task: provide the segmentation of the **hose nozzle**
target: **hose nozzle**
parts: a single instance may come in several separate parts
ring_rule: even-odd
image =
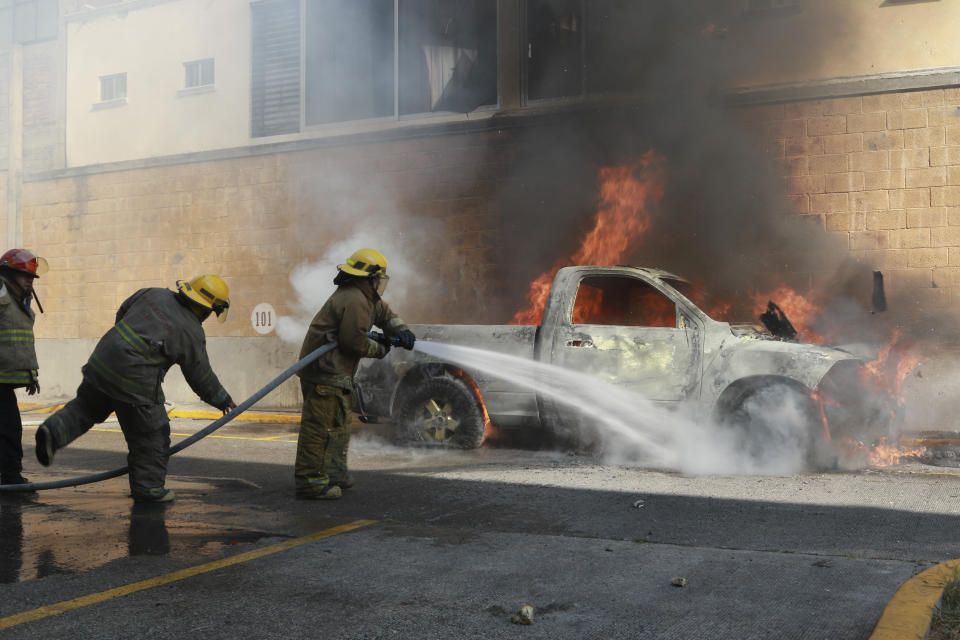
[[[372,331],[368,333],[368,337],[372,340],[382,345],[391,347],[400,346],[399,338],[388,336],[380,332]]]

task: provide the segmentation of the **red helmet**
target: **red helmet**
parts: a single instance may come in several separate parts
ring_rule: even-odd
[[[0,268],[7,268],[28,274],[36,278],[48,271],[48,264],[44,258],[36,256],[28,250],[16,248],[6,251],[0,258]]]

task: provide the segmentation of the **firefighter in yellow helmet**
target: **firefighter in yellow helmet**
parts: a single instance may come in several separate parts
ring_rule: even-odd
[[[23,484],[28,482],[22,475],[22,424],[15,389],[25,388],[29,396],[39,392],[38,367],[33,331],[35,313],[31,306],[31,302],[37,302],[37,308],[42,312],[33,287],[34,281],[47,270],[47,262],[26,249],[10,249],[0,257],[0,484]]]
[[[115,412],[128,446],[129,482],[132,496],[136,502],[167,502],[174,499],[173,491],[165,488],[170,432],[161,384],[168,369],[175,363],[179,365],[187,383],[202,400],[226,413],[236,406],[212,370],[208,359],[202,322],[214,313],[221,322],[225,320],[230,303],[228,287],[220,276],[205,274],[188,281],[177,281],[177,291],[161,288],[146,288],[139,290],[122,303],[116,315],[115,325],[102,337],[82,371],[83,377],[76,398],[45,420],[36,433],[36,455],[41,464],[50,466],[55,452]]]
[[[301,358],[327,343],[337,341],[337,347],[300,372],[303,404],[295,467],[296,497],[306,499],[338,499],[353,483],[347,465],[351,415],[354,406],[353,382],[361,357],[384,358],[391,349],[370,339],[368,333],[374,324],[389,336],[397,338],[399,345],[407,349],[413,349],[415,337],[404,322],[381,298],[388,280],[386,258],[374,249],[362,249],[352,254],[338,269],[334,282],[337,288],[313,319],[302,346]]]

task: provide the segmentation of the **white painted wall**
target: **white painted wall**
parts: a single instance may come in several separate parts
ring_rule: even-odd
[[[66,22],[67,54],[66,124],[67,166],[77,166],[241,146],[250,141],[250,10],[248,2],[233,0],[175,0],[124,12],[96,13],[85,19],[79,17]],[[184,62],[213,57],[215,61],[215,91],[178,97],[185,84]],[[100,100],[100,76],[127,72],[127,105],[97,110],[92,106]]]
[[[956,66],[960,66],[960,39],[956,36],[960,17],[960,4],[954,0],[926,0],[898,2],[891,0],[802,0],[802,11],[749,15],[743,12],[745,0],[727,0],[727,13],[718,26],[727,30],[718,48],[727,59],[727,67],[733,70],[727,83],[740,86],[799,83],[809,81]]]
[[[250,9],[247,0],[133,0],[126,11],[100,9],[68,18],[66,29],[67,47],[66,141],[68,166],[80,166],[338,134],[422,124],[419,118],[401,122],[379,120],[344,123],[285,136],[250,138]],[[960,67],[960,38],[955,37],[960,18],[960,3],[956,0],[802,0],[803,11],[750,15],[744,13],[745,0],[725,0],[717,4],[716,25],[723,36],[702,35],[678,46],[705,46],[724,59],[727,76],[721,80],[730,87],[766,86],[944,67]],[[178,91],[184,88],[183,62],[211,57],[216,59],[216,91],[178,98]],[[127,105],[99,110],[92,108],[99,100],[99,76],[127,72]],[[431,121],[463,120],[467,117],[459,114]]]

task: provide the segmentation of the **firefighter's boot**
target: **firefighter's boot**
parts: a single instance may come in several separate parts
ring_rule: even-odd
[[[342,497],[342,491],[340,487],[331,483],[329,477],[325,476],[324,477],[296,478],[296,485],[295,496],[298,499],[311,500],[334,500]]]
[[[175,497],[174,491],[163,487],[151,488],[145,491],[140,491],[132,492],[131,494],[135,502],[140,503],[164,503],[173,501]]]
[[[49,466],[52,462],[54,455],[55,447],[53,440],[53,436],[49,428],[46,424],[41,424],[38,428],[35,434],[36,448],[36,456],[38,461],[44,466]]]
[[[347,459],[350,437],[349,425],[346,429],[331,432],[330,442],[327,449],[326,456],[327,472],[330,478],[330,483],[344,490],[354,487],[354,479],[348,471]]]

